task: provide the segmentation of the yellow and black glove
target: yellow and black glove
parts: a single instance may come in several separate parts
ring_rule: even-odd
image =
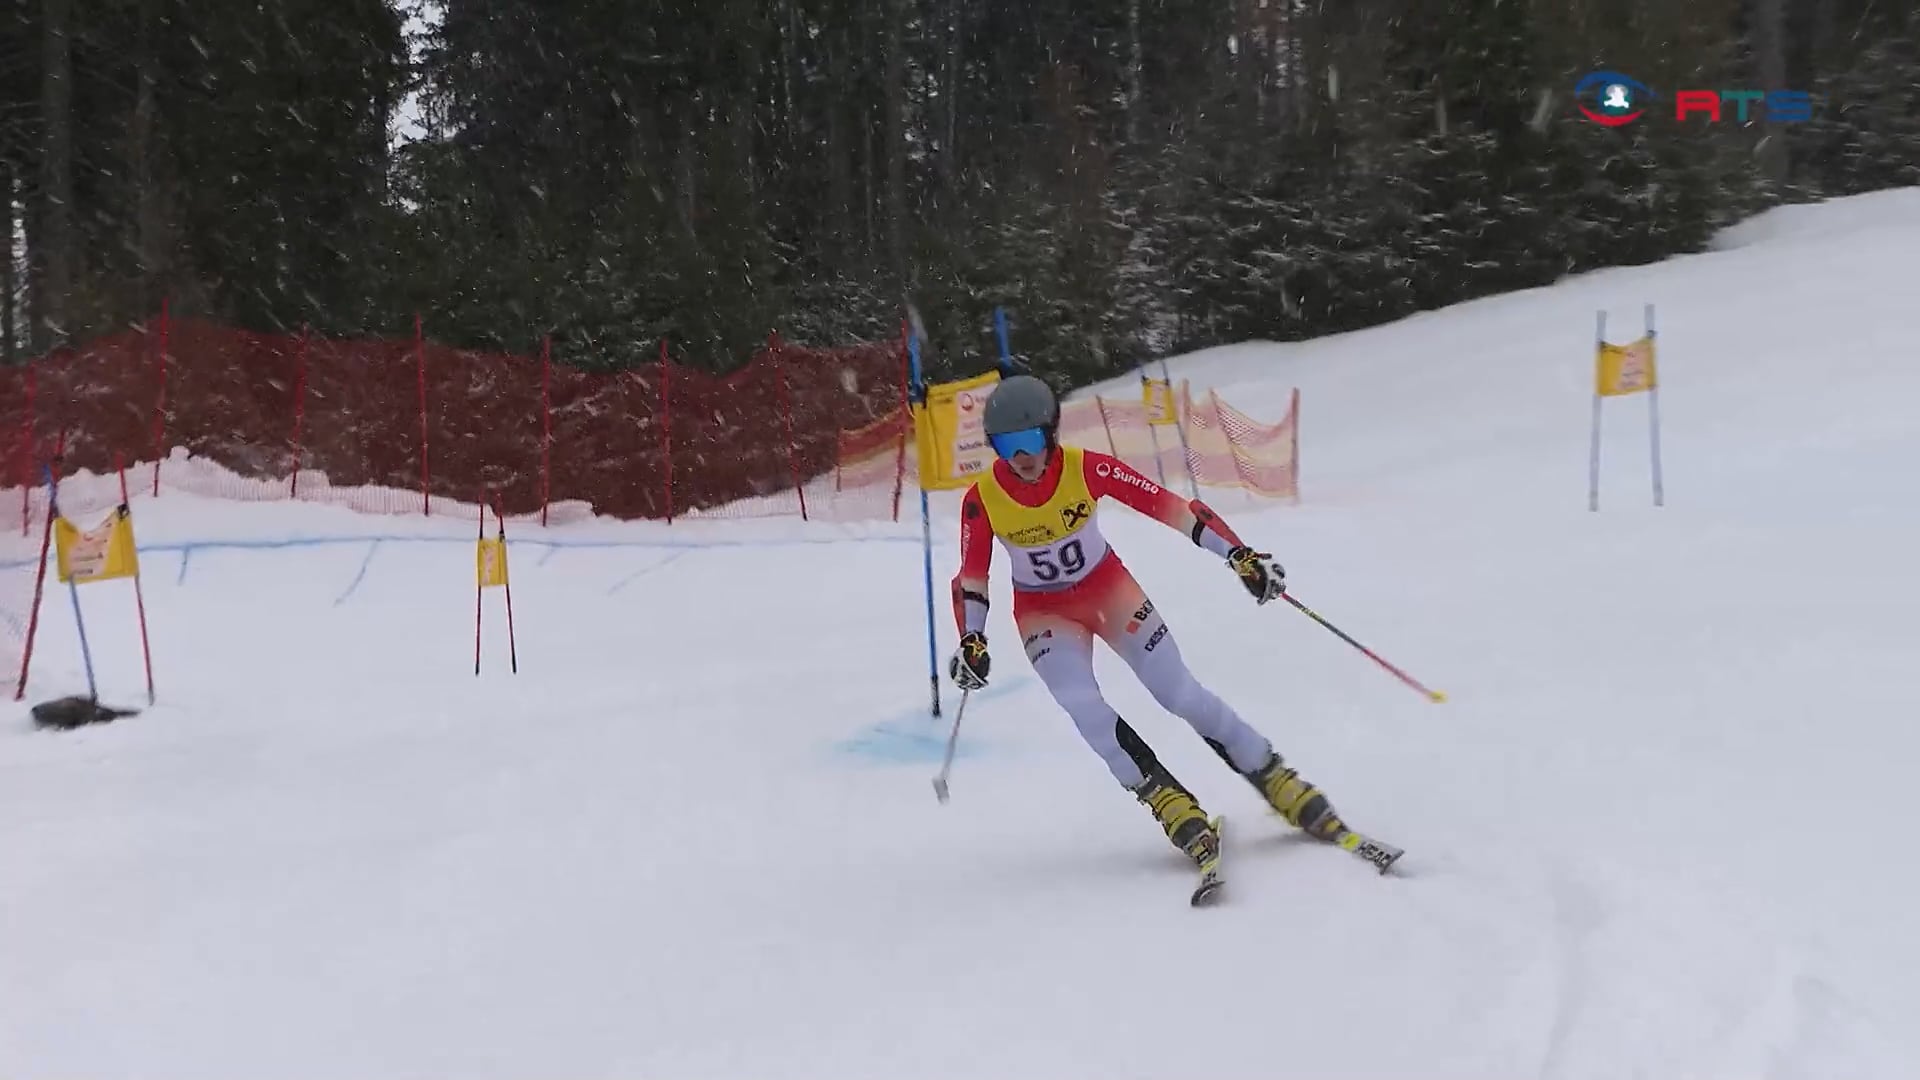
[[[976,690],[985,687],[990,668],[990,660],[986,639],[982,633],[975,631],[963,635],[949,665],[950,678],[963,690]]]
[[[1284,569],[1269,554],[1256,552],[1250,547],[1243,545],[1234,548],[1228,553],[1227,562],[1239,577],[1242,583],[1260,605],[1282,596],[1286,589]]]

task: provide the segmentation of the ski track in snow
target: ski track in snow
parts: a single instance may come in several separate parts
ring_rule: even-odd
[[[1567,1074],[1569,1041],[1583,1010],[1586,988],[1593,977],[1586,955],[1586,942],[1601,922],[1601,913],[1591,892],[1563,872],[1555,874],[1553,881],[1555,942],[1550,954],[1553,960],[1554,988],[1552,1015],[1545,1056],[1539,1074],[1542,1080],[1562,1080]]]
[[[340,606],[348,601],[364,582],[366,574],[378,552],[382,542],[376,539],[368,543],[364,557],[354,576],[347,586],[333,601],[335,607]]]
[[[134,502],[144,553],[179,552],[178,573],[145,575],[159,705],[112,725],[59,734],[32,731],[24,704],[0,704],[0,1076],[184,1078],[998,1077],[1871,1080],[1920,1075],[1920,924],[1910,915],[1920,876],[1886,850],[1910,807],[1920,606],[1916,343],[1909,285],[1920,245],[1920,190],[1780,210],[1732,231],[1711,254],[1610,271],[1312,343],[1235,345],[1171,360],[1171,370],[1264,419],[1302,388],[1304,502],[1295,508],[1207,492],[1243,536],[1277,553],[1302,601],[1452,699],[1432,706],[1295,611],[1255,609],[1226,570],[1183,538],[1114,506],[1101,520],[1201,677],[1273,739],[1356,826],[1408,850],[1393,876],[1292,834],[1104,649],[1095,667],[1109,698],[1210,811],[1232,817],[1220,904],[1189,910],[1192,871],[1086,747],[1021,658],[1002,555],[992,585],[993,682],[967,707],[946,806],[929,790],[960,695],[947,680],[955,495],[933,497],[941,717],[930,717],[919,523],[589,522],[510,528],[520,674],[509,674],[500,594],[485,594],[484,673],[473,676],[473,520],[363,517],[326,505],[226,504],[174,494]],[[1650,507],[1644,401],[1608,401],[1601,514],[1585,510],[1593,309],[1607,307],[1615,342],[1636,334],[1644,301],[1658,303],[1666,507]],[[113,582],[82,590],[104,698],[145,701],[131,591]],[[50,581],[29,701],[84,688],[70,603]],[[0,542],[8,574],[34,554]]]

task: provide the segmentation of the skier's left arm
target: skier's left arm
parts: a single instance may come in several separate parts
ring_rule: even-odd
[[[1271,555],[1253,551],[1219,515],[1198,498],[1184,499],[1149,479],[1116,457],[1087,450],[1084,454],[1085,479],[1090,492],[1097,498],[1110,497],[1188,536],[1194,544],[1226,560],[1259,604],[1278,597],[1285,590],[1284,571]]]

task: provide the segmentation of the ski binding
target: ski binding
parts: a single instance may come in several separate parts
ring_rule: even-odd
[[[1192,906],[1198,907],[1209,903],[1224,884],[1221,863],[1222,828],[1224,820],[1224,816],[1215,816],[1209,823],[1216,836],[1216,850],[1214,856],[1201,870],[1200,881],[1191,895],[1190,902]]]

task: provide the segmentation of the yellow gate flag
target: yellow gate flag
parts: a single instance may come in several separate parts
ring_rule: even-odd
[[[1171,426],[1177,424],[1178,418],[1171,385],[1167,381],[1147,378],[1142,376],[1142,399],[1148,424],[1152,426]]]
[[[929,490],[963,488],[991,466],[994,455],[984,435],[982,422],[985,404],[1001,376],[996,370],[964,380],[928,385],[926,402],[915,410],[916,451],[922,488]]]
[[[1658,384],[1653,340],[1649,337],[1624,345],[1605,343],[1599,344],[1596,371],[1596,391],[1601,397],[1630,395],[1654,389]]]
[[[506,543],[503,537],[488,539],[479,539],[477,543],[476,562],[479,588],[500,587],[508,584],[508,568]]]
[[[83,584],[136,576],[138,572],[137,550],[129,507],[121,505],[95,529],[83,531],[63,516],[54,520],[58,580],[63,583]]]

